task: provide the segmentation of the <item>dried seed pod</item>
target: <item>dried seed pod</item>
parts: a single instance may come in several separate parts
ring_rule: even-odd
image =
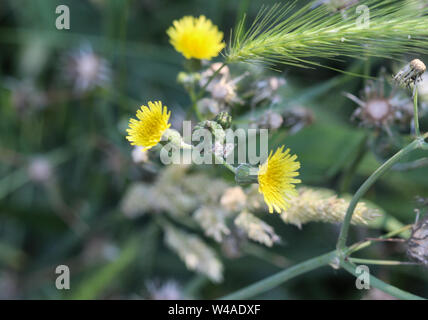
[[[396,88],[391,88],[385,80],[384,74],[383,71],[376,81],[371,81],[367,84],[359,98],[349,93],[344,93],[345,96],[360,106],[354,111],[351,120],[357,119],[360,120],[360,125],[370,128],[389,130],[390,125],[395,124],[404,125],[408,125],[413,117],[413,100],[405,94],[403,90],[399,90]]]
[[[419,59],[415,59],[405,66],[394,76],[394,80],[398,82],[399,84],[409,86],[416,83],[416,82],[420,81],[422,74],[426,71],[426,67],[424,63],[420,60]]]
[[[283,123],[283,117],[278,113],[274,111],[270,110],[268,110],[263,114],[257,122],[256,124],[258,128],[261,128],[275,130],[279,128],[280,128]]]
[[[407,253],[409,257],[419,263],[424,265],[428,267],[428,215],[424,215],[426,216],[413,225],[411,237],[407,240]]]
[[[288,110],[286,109],[282,115],[284,119],[283,127],[289,129],[289,134],[294,134],[306,127],[314,123],[315,117],[312,111],[304,107],[298,106],[299,107],[294,107]]]

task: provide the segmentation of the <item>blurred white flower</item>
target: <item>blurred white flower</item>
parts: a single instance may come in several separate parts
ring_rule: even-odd
[[[79,95],[98,87],[106,87],[111,81],[111,73],[112,73],[110,65],[107,60],[94,53],[92,47],[88,44],[82,46],[77,50],[72,52],[65,57],[63,64],[63,71],[66,79],[72,83],[74,88],[74,92]]]
[[[30,179],[36,182],[45,182],[49,180],[52,176],[53,170],[52,165],[49,160],[43,157],[36,157],[30,161],[28,168],[28,174]]]
[[[132,158],[135,163],[144,163],[148,161],[149,159],[147,150],[144,150],[144,148],[140,146],[135,146],[132,151]]]
[[[180,285],[175,281],[173,280],[169,280],[161,284],[157,281],[150,281],[146,283],[146,287],[149,294],[149,298],[153,300],[182,300],[186,299],[186,298]]]
[[[41,109],[47,102],[47,97],[45,93],[36,88],[34,82],[28,79],[24,80],[19,80],[12,78],[10,78],[5,81],[5,86],[11,93],[11,104],[18,112],[23,113],[30,113],[37,110]]]

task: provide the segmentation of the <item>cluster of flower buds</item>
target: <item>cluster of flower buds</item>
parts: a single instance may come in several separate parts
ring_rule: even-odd
[[[237,85],[241,80],[247,76],[247,72],[235,78],[232,77],[228,66],[224,66],[220,63],[214,63],[209,66],[209,68],[202,72],[199,77],[199,86],[209,93],[209,97],[200,100],[197,106],[201,114],[210,117],[222,111],[229,111],[232,106],[236,104],[243,104],[244,102],[239,96],[237,92]]]
[[[272,105],[281,102],[281,97],[276,92],[287,83],[283,77],[270,77],[260,80],[260,78],[253,80],[248,80],[238,88],[238,84],[250,74],[246,71],[239,76],[233,77],[228,66],[225,66],[220,63],[212,63],[206,70],[199,74],[179,74],[180,83],[194,86],[198,82],[200,87],[209,94],[208,97],[203,98],[198,101],[197,106],[200,113],[206,117],[209,118],[222,111],[229,111],[234,105],[247,105],[253,108],[262,104]]]
[[[252,97],[250,101],[250,105],[254,107],[264,102],[268,102],[270,104],[277,104],[281,101],[281,97],[277,93],[278,90],[286,84],[286,80],[281,77],[268,77],[270,78],[260,80],[255,82],[252,86],[251,91],[246,95],[251,95]]]
[[[211,141],[206,141],[211,144],[212,148],[211,150],[213,154],[222,158],[226,158],[232,152],[234,148],[234,144],[226,143],[226,134],[225,130],[230,128],[232,120],[231,116],[226,112],[221,112],[217,114],[213,120],[205,120],[200,122],[194,126],[193,130],[193,134],[197,134],[201,139],[198,141],[194,142],[195,146],[198,145],[200,146],[203,145],[205,137],[203,130],[208,130],[212,139]],[[201,152],[202,152],[206,149],[202,149]]]
[[[250,124],[250,127],[254,128],[263,129],[276,130],[282,128],[287,129],[289,134],[295,134],[304,128],[310,125],[315,121],[315,117],[313,113],[310,109],[300,106],[296,106],[280,111],[268,110],[261,116]]]

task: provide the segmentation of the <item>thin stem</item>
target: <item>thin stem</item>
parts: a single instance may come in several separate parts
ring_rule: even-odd
[[[236,170],[233,166],[229,164],[222,158],[218,156],[213,153],[214,158],[216,159],[216,164],[217,162],[221,164],[231,171],[232,173],[236,174]]]
[[[417,160],[405,163],[398,163],[391,168],[392,170],[397,171],[405,171],[409,170],[416,169],[428,166],[428,158],[424,157],[426,158],[417,159]],[[421,146],[422,149],[425,147]]]
[[[269,277],[253,284],[238,291],[221,298],[222,300],[243,299],[250,298],[267,291],[295,277],[305,273],[330,264],[338,263],[348,271],[358,277],[359,275],[355,273],[356,266],[345,259],[341,261],[338,258],[336,250],[308,260],[293,266]],[[370,276],[371,284],[375,287],[394,296],[405,299],[409,298],[414,299],[423,299],[419,297],[406,292],[385,283],[373,276]],[[345,254],[349,255],[350,253],[355,252],[368,246],[373,242],[369,241],[366,241],[362,243],[357,243],[350,247],[344,250]],[[412,225],[408,225],[388,233],[379,238],[388,238],[403,233],[412,227]]]
[[[390,260],[377,260],[369,259],[357,258],[353,258],[349,257],[348,259],[350,262],[357,263],[365,264],[380,265],[386,265],[390,266],[401,265],[417,265],[417,263],[413,262],[394,261]]]
[[[332,252],[313,258],[277,273],[267,278],[255,283],[236,292],[228,295],[221,298],[221,300],[244,299],[250,298],[267,291],[275,287],[284,282],[297,276],[316,269],[320,267],[328,265],[332,260],[335,256],[336,252],[332,250]]]
[[[361,186],[357,191],[353,197],[351,201],[347,210],[345,218],[342,226],[337,244],[337,249],[342,252],[346,246],[346,242],[348,235],[349,228],[353,213],[359,201],[373,184],[389,169],[396,163],[406,155],[420,146],[420,140],[415,140],[397,153],[387,161],[372,174]]]
[[[416,83],[415,82],[414,89],[414,97],[413,95],[414,103],[414,119],[415,133],[418,138],[421,135],[419,126],[419,122],[418,105],[418,91]]]
[[[366,240],[368,241],[360,242],[356,243],[348,248],[347,253],[349,255],[355,252],[363,249],[370,246],[373,242],[373,240]],[[397,235],[402,234],[412,228],[413,225],[410,224],[390,232],[380,237],[379,238],[379,239],[383,239],[390,238]]]
[[[194,91],[193,87],[189,89],[189,95],[191,100],[192,108],[196,115],[196,116],[200,122],[201,120],[202,122],[203,118],[197,106],[197,103],[199,99],[196,95]]]
[[[370,285],[378,289],[382,290],[382,291],[400,299],[411,300],[424,300],[424,298],[418,296],[402,290],[384,282],[377,278],[369,274],[370,280]],[[347,271],[352,274],[356,277],[361,276],[361,274],[356,273],[356,265],[348,261],[341,261],[341,266]]]
[[[219,73],[226,65],[228,63],[224,62],[223,62],[221,66],[214,72],[205,84],[201,89],[198,95],[196,97],[198,101],[203,95],[206,89],[211,82]]]
[[[224,159],[218,156],[214,153],[213,154],[213,155],[216,161],[215,163],[217,164],[221,164],[233,173],[235,174],[236,173],[236,169],[231,165],[227,163]],[[183,149],[189,150],[193,149],[193,146],[189,144],[182,142],[181,147]]]

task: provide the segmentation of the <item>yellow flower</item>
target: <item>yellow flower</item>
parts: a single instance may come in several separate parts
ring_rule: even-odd
[[[190,16],[186,16],[179,20],[175,20],[172,25],[167,31],[167,33],[170,38],[170,42],[178,52],[182,53],[186,59],[194,58],[211,60],[211,58],[216,57],[225,46],[225,42],[222,42],[223,37],[223,33],[218,30],[217,26],[213,25],[211,21],[202,15],[198,18]]]
[[[288,202],[291,197],[297,195],[294,184],[302,182],[300,180],[293,178],[299,175],[298,170],[300,167],[300,163],[296,160],[298,156],[289,154],[289,149],[283,150],[284,146],[281,146],[272,156],[272,151],[271,151],[267,161],[259,167],[258,179],[259,185],[259,192],[263,194],[265,201],[269,208],[269,212],[273,214],[273,209],[280,214],[282,210],[286,210],[289,206]]]
[[[163,134],[170,126],[168,122],[170,117],[170,113],[165,105],[163,108],[161,101],[152,102],[148,101],[148,107],[143,105],[140,110],[138,110],[136,115],[138,120],[131,118],[129,124],[127,140],[131,142],[131,145],[135,145],[143,147],[143,150],[148,150],[160,142]]]

